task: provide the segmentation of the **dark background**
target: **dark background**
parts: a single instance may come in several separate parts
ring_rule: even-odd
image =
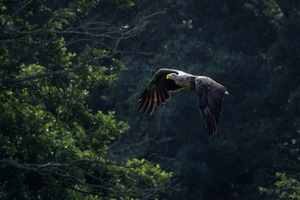
[[[165,14],[154,16],[146,30],[135,38],[125,43],[124,48],[130,47],[141,52],[151,52],[151,55],[138,54],[124,58],[128,70],[121,74],[117,86],[113,91],[116,97],[112,106],[119,118],[128,121],[131,127],[127,136],[131,139],[147,135],[157,139],[172,138],[172,141],[148,144],[141,156],[147,156],[154,152],[165,158],[175,158],[170,160],[154,157],[168,169],[174,171],[174,175],[186,190],[175,194],[170,199],[245,199],[249,200],[262,199],[257,187],[270,185],[274,180],[274,174],[278,171],[294,174],[299,173],[299,169],[300,99],[300,27],[299,4],[294,1],[247,1],[243,0],[231,1],[206,0],[196,1],[137,1],[137,9],[164,10]],[[195,91],[182,91],[172,95],[172,99],[160,108],[150,117],[137,114],[137,98],[156,71],[161,67],[174,68],[198,75],[209,76],[226,87],[230,95],[225,97],[221,119],[218,128],[218,134],[213,138],[209,138],[197,108]]]
[[[1,185],[0,197],[19,195],[24,197],[24,192],[15,190],[14,185],[18,183],[24,187],[24,191],[36,191],[42,197],[47,197],[48,186],[57,191],[56,185],[63,191],[69,193],[73,188],[72,183],[62,181],[53,174],[45,176],[48,172],[30,174],[32,169],[13,163],[6,163],[6,159],[33,164],[78,159],[77,148],[84,151],[86,146],[90,147],[91,156],[107,154],[117,162],[123,163],[132,158],[145,159],[153,163],[158,163],[162,169],[173,173],[172,178],[172,187],[161,193],[158,199],[191,200],[246,200],[271,199],[267,195],[259,193],[259,187],[272,188],[276,180],[275,173],[281,172],[293,177],[299,177],[300,161],[299,153],[300,143],[300,2],[289,0],[161,0],[157,1],[139,0],[131,7],[129,1],[114,1],[102,0],[98,7],[91,6],[90,15],[81,15],[70,23],[62,23],[62,29],[55,24],[55,13],[50,11],[47,15],[39,10],[44,6],[54,10],[63,6],[72,10],[79,1],[64,2],[54,1],[53,5],[42,1],[30,2],[31,6],[17,13],[16,17],[2,29],[0,33],[1,63],[0,80],[1,92],[1,149]],[[196,92],[183,90],[173,94],[171,99],[151,116],[144,116],[137,112],[139,106],[136,100],[159,68],[175,68],[192,74],[209,76],[227,88],[230,96],[225,96],[221,118],[218,125],[218,134],[210,139],[203,124],[196,102]],[[102,22],[100,32],[104,30],[112,34],[112,38],[93,35],[86,40],[84,35],[50,31],[24,37],[23,33],[45,26],[48,30],[70,30],[68,26],[76,26],[82,23],[82,17],[87,22],[93,21]],[[69,67],[78,67],[78,71],[65,75],[42,77],[39,82],[15,83],[12,78],[25,76],[21,68],[32,63],[38,63],[46,66],[41,72],[64,70]],[[21,1],[0,1],[1,5],[12,6],[7,9],[1,8],[5,15],[0,15],[2,19],[16,12],[22,5]],[[90,59],[105,55],[101,62],[91,62],[90,66],[103,67],[103,71],[90,76],[84,62],[85,56]],[[134,34],[119,41],[118,30],[127,29],[143,24],[142,28]],[[26,108],[31,109],[44,109],[46,114],[40,113],[47,122],[33,118],[28,118]],[[52,137],[34,131],[59,122]],[[55,54],[61,47],[57,42],[61,36],[69,43],[67,53],[61,52]],[[54,158],[48,151],[59,147],[62,154]],[[107,168],[109,173],[95,174],[100,177],[113,177],[114,169]],[[115,116],[117,121],[124,121],[131,127],[127,130],[124,124],[115,125],[114,117],[104,117],[108,115]],[[110,47],[107,52],[88,50],[98,44],[101,50]],[[90,115],[99,111],[105,113],[96,119]],[[78,142],[64,144],[58,143],[70,138]],[[64,60],[68,52],[77,53],[77,55]],[[89,91],[89,97],[81,97],[86,87]],[[111,149],[106,147],[115,140],[119,142]],[[92,128],[91,123],[96,121],[100,129]],[[74,145],[74,149],[66,150],[64,145]],[[11,166],[22,168],[16,174]],[[108,194],[97,191],[104,198]],[[59,133],[72,133],[62,137]],[[43,84],[48,85],[43,94]],[[22,19],[33,25],[29,27]],[[85,169],[89,170],[92,165],[87,165]],[[113,59],[105,54],[113,54]],[[73,82],[79,83],[71,88]],[[33,100],[25,99],[29,95]],[[17,149],[11,147],[14,142]],[[56,198],[62,198],[58,192]],[[31,17],[28,12],[35,13]],[[120,70],[124,66],[128,70]],[[106,135],[100,137],[99,132]],[[68,184],[68,190],[63,189]],[[69,126],[75,121],[76,125]],[[108,113],[113,110],[115,114]],[[68,62],[75,64],[70,66]]]

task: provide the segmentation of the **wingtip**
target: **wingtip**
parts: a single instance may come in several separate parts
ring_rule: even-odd
[[[217,133],[217,130],[211,133],[209,133],[209,138],[213,138]]]

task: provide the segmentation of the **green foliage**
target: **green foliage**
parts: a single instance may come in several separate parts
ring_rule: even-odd
[[[115,0],[115,4],[117,7],[122,9],[126,9],[130,8],[135,5],[131,0]]]
[[[76,0],[67,2],[55,1],[0,1],[0,8],[0,101],[0,149],[1,155],[0,198],[30,198],[58,199],[62,197],[74,199],[190,199],[240,199],[249,200],[277,198],[289,199],[299,197],[298,180],[279,174],[275,186],[268,181],[268,177],[278,171],[284,171],[292,177],[297,177],[299,172],[300,86],[299,56],[300,50],[299,2],[282,0],[220,1],[201,0],[197,1],[166,0],[154,1],[103,0],[99,1]],[[198,75],[207,75],[226,86],[231,95],[225,97],[223,111],[218,128],[218,135],[213,138],[208,138],[196,105],[196,94],[192,91],[182,91],[161,107],[150,117],[138,115],[136,100],[155,72],[162,67],[176,68]],[[168,193],[171,177],[175,177],[183,190],[178,193]],[[257,189],[260,185],[270,189],[260,189],[266,195],[261,195]]]
[[[77,2],[76,0],[77,6],[77,11],[82,14],[85,15],[87,15],[89,13],[90,9],[95,8],[100,2],[100,0],[78,0]]]
[[[155,188],[164,188],[165,184],[169,183],[172,173],[165,172],[161,169],[159,164],[154,165],[148,162],[144,159],[139,160],[135,158],[134,159],[128,160],[124,166],[119,166],[113,165],[109,166],[109,170],[113,172],[114,179],[120,180],[117,183],[117,187],[121,190],[135,190],[135,188],[139,188],[135,195],[142,196],[144,197],[150,194],[151,195],[157,198],[159,196],[155,192]]]
[[[276,187],[272,189],[269,189],[261,187],[259,189],[261,193],[265,193],[269,195],[275,195],[276,198],[283,199],[299,200],[300,198],[300,182],[296,179],[287,177],[285,174],[286,173],[278,173],[280,172],[276,173],[276,178],[279,180],[277,180],[274,185]]]
[[[87,25],[83,24],[89,11],[98,5],[100,1],[86,1],[82,0],[63,4],[58,1],[51,3],[43,1],[1,1],[0,6],[1,10],[0,47],[0,153],[0,199],[138,199],[151,196],[157,198],[160,192],[164,192],[169,184],[172,174],[162,170],[158,164],[153,164],[143,159],[131,158],[117,159],[123,155],[116,155],[110,152],[111,147],[129,128],[128,124],[121,120],[116,120],[114,111],[104,110],[92,110],[88,102],[91,98],[91,91],[104,88],[113,90],[119,72],[125,69],[124,65],[113,56],[115,52],[111,52],[116,45],[112,48],[108,46],[107,38],[97,32],[97,39],[89,32],[90,24],[104,25],[99,30],[107,29],[106,24],[98,22],[89,22]],[[132,6],[129,1],[117,1],[119,7],[128,7]],[[93,101],[105,107],[107,101],[98,98]]]

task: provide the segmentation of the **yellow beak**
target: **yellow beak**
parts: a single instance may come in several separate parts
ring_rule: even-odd
[[[167,74],[166,79],[171,79],[172,75],[171,74]]]

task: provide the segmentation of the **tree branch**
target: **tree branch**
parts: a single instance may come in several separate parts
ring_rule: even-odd
[[[0,78],[0,83],[8,84],[11,83],[22,83],[22,82],[36,79],[45,77],[61,75],[67,74],[74,71],[78,70],[84,66],[80,66],[78,67],[69,69],[58,71],[51,71],[43,73],[33,75],[20,78]]]
[[[28,6],[29,1],[27,0],[20,8],[7,19],[5,21],[2,27],[1,28],[0,32],[4,32],[3,31],[5,28],[8,22],[12,19],[23,10],[26,6],[27,4]]]
[[[156,187],[145,189],[139,189],[133,190],[129,188],[129,189],[118,188],[115,186],[106,187],[110,184],[102,179],[93,175],[93,174],[88,173],[82,169],[73,165],[77,162],[97,162],[101,163],[97,160],[85,159],[81,159],[71,163],[55,163],[51,162],[44,164],[32,164],[22,163],[9,159],[4,158],[0,159],[0,163],[6,165],[10,165],[17,168],[25,170],[33,171],[40,174],[49,173],[62,177],[64,177],[72,180],[83,186],[90,188],[99,189],[105,190],[111,193],[119,196],[123,196],[138,197],[144,199],[148,196],[149,197],[158,192],[163,192],[162,188]],[[97,181],[99,181],[103,184],[95,184],[89,183],[82,179],[72,174],[72,169],[76,172],[73,174],[77,174],[78,171],[88,176]],[[78,190],[77,189],[75,190],[87,194],[99,194],[94,192]]]
[[[23,82],[28,81],[45,77],[54,76],[64,75],[70,73],[70,72],[74,72],[86,66],[85,64],[82,65],[74,68],[64,69],[66,70],[52,71],[46,72],[33,75],[19,78],[0,78],[0,84],[8,84],[12,83],[19,84]],[[108,55],[110,56],[104,55],[103,56],[99,56],[86,61],[86,64],[93,61],[104,58],[109,58],[113,56],[114,55]]]

